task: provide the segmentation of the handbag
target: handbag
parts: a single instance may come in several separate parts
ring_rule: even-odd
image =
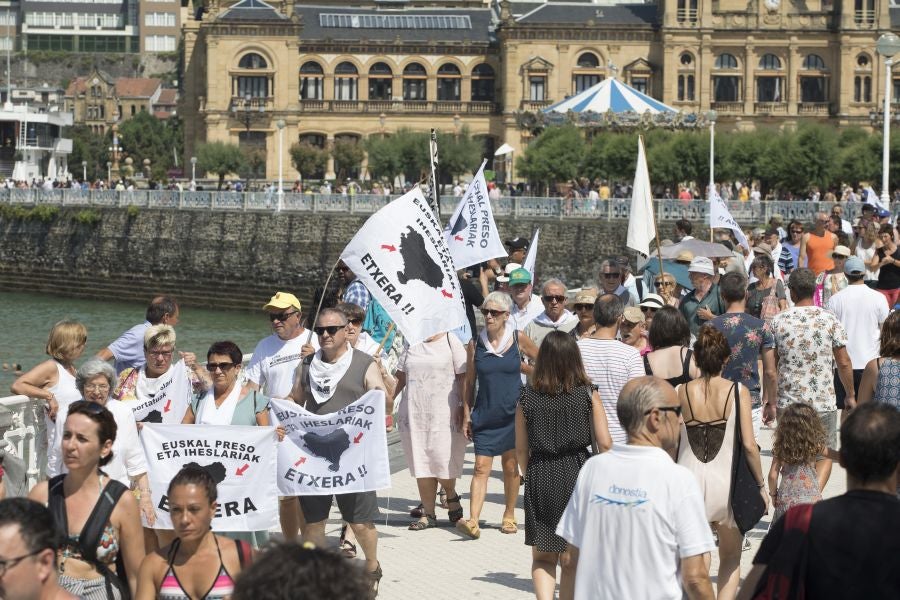
[[[781,542],[769,561],[753,593],[752,600],[804,600],[806,596],[805,582],[809,556],[809,538],[808,534],[814,504],[806,504],[794,507],[788,511],[784,517],[784,528]]]
[[[762,298],[760,314],[761,319],[769,323],[773,317],[777,315],[780,311],[778,300],[776,292],[778,282],[776,281],[773,285],[769,294]]]
[[[735,413],[735,432],[731,478],[730,498],[729,502],[735,522],[742,535],[754,527],[765,513],[766,508],[765,502],[760,493],[760,487],[750,468],[748,459],[742,442],[739,386],[736,382],[733,388],[735,397],[733,409]]]

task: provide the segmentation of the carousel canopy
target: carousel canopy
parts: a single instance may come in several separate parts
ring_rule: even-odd
[[[642,93],[614,78],[606,79],[579,93],[544,109],[544,113],[584,113],[588,112],[603,113],[610,111],[614,113],[632,113],[643,114],[648,112],[652,115],[664,113],[677,113],[678,111]]]

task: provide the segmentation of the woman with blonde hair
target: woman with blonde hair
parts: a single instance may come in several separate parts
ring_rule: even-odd
[[[48,426],[48,439],[52,439],[56,415],[60,407],[81,399],[81,395],[76,386],[76,369],[74,363],[83,353],[87,340],[87,331],[84,325],[76,321],[64,320],[55,324],[51,330],[46,346],[46,352],[51,358],[18,377],[11,387],[12,393],[24,395],[34,398],[45,400],[47,404],[46,409],[49,417]]]

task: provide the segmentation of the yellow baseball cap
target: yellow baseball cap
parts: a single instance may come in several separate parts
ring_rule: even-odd
[[[268,303],[263,306],[263,310],[281,310],[293,307],[300,311],[302,310],[301,303],[294,294],[283,292],[277,292],[270,300]]]

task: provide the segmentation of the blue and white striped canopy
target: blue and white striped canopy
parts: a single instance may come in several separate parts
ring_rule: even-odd
[[[676,110],[638,91],[614,78],[609,78],[602,81],[584,91],[548,107],[543,112],[566,113],[571,110],[576,113],[590,112],[605,113],[610,110],[614,113],[632,112],[642,114],[649,111],[653,115],[666,112],[676,113]]]

